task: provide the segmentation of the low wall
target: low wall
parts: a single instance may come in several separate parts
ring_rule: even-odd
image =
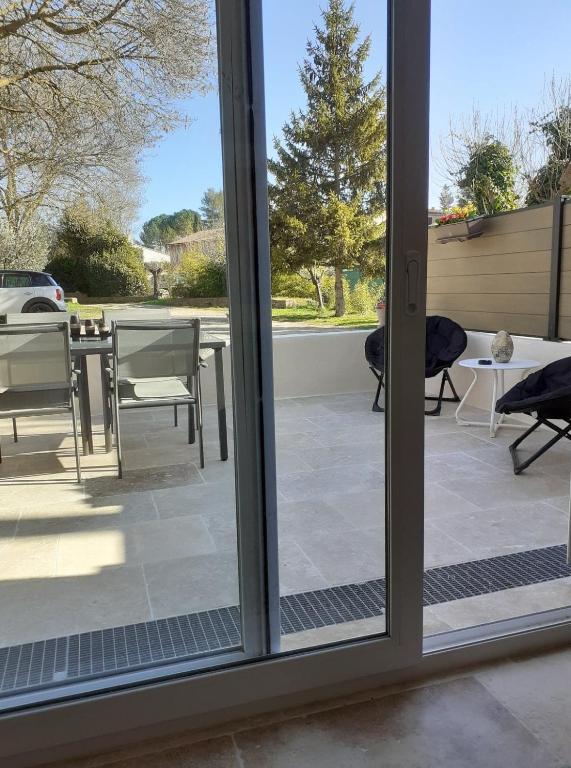
[[[148,302],[153,299],[152,295],[140,296],[118,296],[96,297],[89,297],[84,294],[76,292],[66,292],[65,299],[76,299],[82,304],[123,304],[130,305]],[[203,308],[208,307],[216,307],[227,308],[229,300],[225,297],[201,298],[174,298],[169,299],[169,305],[176,306]]]
[[[276,399],[357,392],[374,392],[376,383],[364,359],[364,342],[371,330],[349,330],[345,331],[294,333],[275,336],[273,340],[274,372],[274,390]],[[571,355],[571,342],[550,342],[537,338],[514,336],[514,357],[536,360],[542,365]],[[468,331],[468,346],[463,358],[490,357],[490,345],[495,334]],[[491,403],[491,376],[483,372],[470,396],[469,404],[488,411]],[[97,357],[89,357],[90,385],[93,412],[96,422],[101,411],[101,392]],[[216,401],[214,357],[208,357],[208,367],[202,371],[203,398],[206,405],[213,405]],[[472,380],[471,371],[454,364],[451,374],[459,394],[464,394]],[[227,405],[232,405],[231,367],[231,347],[223,350],[226,396]],[[426,394],[437,394],[440,377],[426,381]],[[521,375],[517,372],[505,374],[506,389],[518,381]]]
[[[345,331],[294,333],[275,336],[273,342],[274,368],[274,391],[276,399],[375,390],[375,381],[364,360],[364,343],[369,331]],[[90,394],[94,421],[100,423],[102,416],[101,388],[99,370],[99,358],[91,355],[88,359],[90,379]],[[216,400],[214,356],[207,358],[208,367],[201,372],[204,405],[214,405]],[[232,402],[231,357],[231,347],[223,349],[226,401],[229,406]]]

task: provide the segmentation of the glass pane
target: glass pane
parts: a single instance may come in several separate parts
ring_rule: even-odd
[[[278,491],[280,582],[283,651],[385,632],[384,414],[371,408],[384,371],[383,330],[370,341],[369,360],[365,359],[365,342],[379,325],[384,326],[386,189],[386,8],[382,2],[300,2],[286,4],[264,3],[266,100],[268,141],[273,314],[273,339]],[[288,29],[288,46],[282,44],[284,27]]]
[[[571,207],[557,196],[571,190],[568,173],[571,156],[571,95],[568,60],[563,51],[565,32],[571,21],[571,7],[565,3],[549,3],[549,13],[541,15],[533,2],[481,3],[466,25],[466,5],[440,0],[432,4],[431,167],[430,175],[427,322],[427,393],[437,396],[445,369],[462,401],[443,402],[441,415],[426,417],[425,635],[429,635],[570,605],[571,572],[566,560],[571,460],[568,440],[560,436],[569,423],[568,396],[558,399],[562,388],[571,383],[568,267]],[[448,318],[446,325],[436,325],[435,315]],[[452,321],[467,332],[467,345]],[[542,454],[540,448],[554,438],[554,444]],[[454,395],[447,381],[444,396]],[[563,278],[558,290],[558,270]]]
[[[18,288],[27,287],[31,285],[31,281],[29,276],[24,274],[4,274],[4,288]]]
[[[51,188],[38,217],[23,249],[14,251],[14,267],[46,269],[76,302],[68,304],[73,335],[71,350],[78,386],[77,407],[81,481],[77,481],[73,421],[70,409],[12,415],[0,395],[2,458],[0,469],[0,696],[184,660],[203,660],[242,648],[233,439],[232,358],[228,312],[219,105],[215,59],[216,34],[213,3],[173,3],[181,11],[175,25],[156,3],[120,4],[102,2],[97,8],[151,33],[134,37],[157,49],[157,55],[127,63],[115,58],[110,71],[122,85],[109,93],[107,71],[92,70],[92,97],[77,111],[75,74],[60,77],[58,110],[66,108],[69,124],[59,121],[58,150],[70,158],[71,178],[62,163],[62,187]],[[127,369],[121,347],[115,368],[110,338],[115,320],[130,320],[142,326]],[[38,365],[38,350],[18,346],[18,371],[33,371],[33,386],[49,384],[49,365]],[[200,318],[200,368],[187,331],[144,331],[145,323],[172,325],[191,318]],[[43,158],[51,169],[53,147],[40,145],[37,172],[22,165],[15,179],[21,190],[44,178]],[[22,33],[48,45],[61,44],[72,57],[75,48],[34,22]],[[119,27],[105,23],[84,40],[86,46],[107,45]],[[18,136],[20,142],[32,141],[46,115],[26,114],[27,131]],[[44,219],[54,226],[55,241],[44,250]],[[8,275],[6,286],[29,285],[29,278]],[[109,113],[101,109],[102,96],[117,99]],[[51,203],[57,194],[63,213],[55,214]],[[34,314],[16,316],[20,322],[34,322]],[[121,476],[118,464],[118,438],[121,442]],[[82,155],[88,145],[100,154]]]

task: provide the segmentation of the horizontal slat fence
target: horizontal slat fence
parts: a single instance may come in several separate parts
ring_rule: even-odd
[[[436,239],[446,233],[442,228],[430,227],[428,237],[428,260],[427,313],[449,316],[467,329],[495,332],[501,329],[518,334],[547,337],[550,329],[550,310],[552,319],[551,327],[559,327],[556,336],[571,340],[571,200],[565,200],[561,209],[561,240],[558,260],[553,257],[553,233],[555,204],[549,203],[485,218],[482,236],[462,242],[439,243]],[[557,278],[556,270],[559,263],[561,267],[561,286],[559,294],[559,325],[553,314],[557,307],[551,292]]]
[[[571,199],[567,199],[563,207],[561,237],[561,283],[560,292],[559,323],[558,332],[560,337],[568,340],[571,339]]]

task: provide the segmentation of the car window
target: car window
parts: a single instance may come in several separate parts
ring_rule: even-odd
[[[35,287],[40,287],[53,286],[54,282],[49,275],[40,273],[31,275],[31,284]]]
[[[19,274],[16,273],[12,274],[4,274],[3,283],[3,288],[16,288],[29,287],[31,284],[30,276],[26,274]]]

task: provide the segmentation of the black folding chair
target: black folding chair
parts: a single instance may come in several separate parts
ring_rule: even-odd
[[[515,475],[519,474],[563,438],[571,439],[571,356],[549,364],[539,371],[531,374],[511,388],[496,404],[496,412],[506,414],[522,413],[536,418],[536,422],[509,446]],[[517,450],[524,440],[542,425],[555,432],[555,436],[528,458],[520,461]],[[565,426],[554,425],[553,420],[563,421]]]
[[[437,405],[431,410],[425,410],[425,415],[440,415],[442,402],[459,402],[460,399],[455,389],[449,373],[449,369],[465,350],[467,345],[467,337],[465,331],[454,321],[445,317],[434,315],[426,318],[426,347],[425,378],[433,378],[442,372],[442,377],[438,396],[425,396],[426,400],[437,401]],[[379,404],[379,399],[384,383],[385,329],[381,326],[367,337],[365,344],[365,356],[370,368],[378,383],[372,409],[375,413],[385,411]],[[452,392],[453,397],[444,397],[444,389],[447,382]]]

